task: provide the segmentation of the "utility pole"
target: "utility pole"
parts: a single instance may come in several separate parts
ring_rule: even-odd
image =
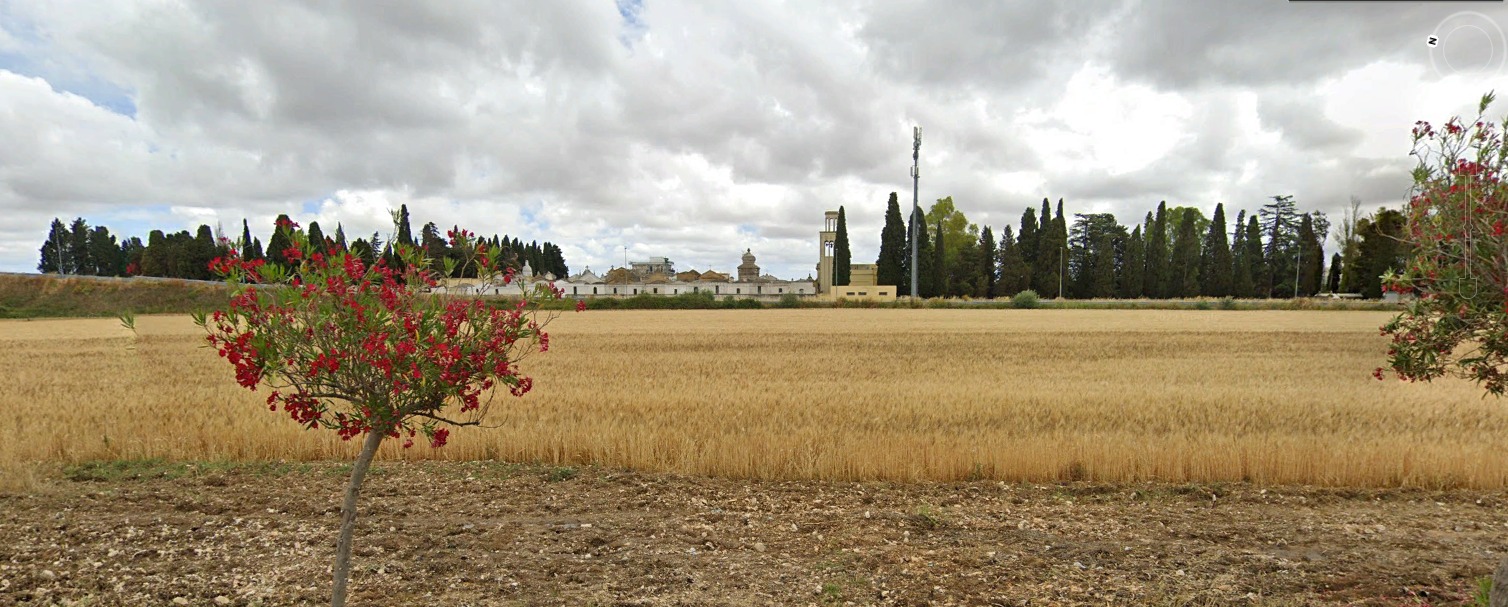
[[[913,166],[910,173],[913,178],[913,209],[911,217],[911,262],[910,267],[911,271],[910,294],[913,299],[918,298],[918,248],[917,219],[919,212],[918,192],[919,188],[919,150],[921,142],[921,126],[914,126],[913,159]]]

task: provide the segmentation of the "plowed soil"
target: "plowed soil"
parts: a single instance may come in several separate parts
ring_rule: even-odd
[[[1246,486],[962,483],[919,484],[770,482],[674,476],[595,468],[571,469],[491,463],[381,463],[365,485],[355,543],[352,605],[806,605],[1314,604],[1421,605],[1461,604],[1508,549],[1508,492],[1283,488]],[[326,602],[345,469],[333,463],[298,466],[206,469],[172,477],[89,479],[60,472],[30,492],[0,495],[0,605],[316,605]]]

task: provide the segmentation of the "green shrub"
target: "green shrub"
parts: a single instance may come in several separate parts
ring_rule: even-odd
[[[1025,290],[1018,293],[1012,297],[1011,301],[1014,308],[1023,309],[1031,309],[1039,307],[1040,303],[1040,296],[1033,290]]]
[[[796,308],[800,307],[800,301],[797,295],[793,293],[786,293],[780,297],[774,307],[785,308]]]

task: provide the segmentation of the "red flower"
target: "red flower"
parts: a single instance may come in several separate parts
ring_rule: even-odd
[[[448,429],[441,428],[435,430],[432,436],[431,444],[431,448],[439,448],[444,446],[447,442],[449,433]]]

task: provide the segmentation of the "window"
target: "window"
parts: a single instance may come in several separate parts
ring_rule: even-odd
[[[734,294],[741,294],[741,288],[736,288],[736,293]]]
[[[783,288],[779,288],[778,291],[778,293],[782,293],[783,295]]]
[[[578,291],[578,287],[573,286],[572,291],[573,296],[578,294],[577,289]]]
[[[633,294],[636,295],[638,294],[639,290],[636,288],[633,289]]]
[[[593,287],[592,292],[593,295],[597,295],[598,293],[598,289],[597,287]]]
[[[659,294],[658,288],[654,288],[653,291],[654,294]]]
[[[618,294],[618,290],[615,286],[613,289],[613,294]]]

